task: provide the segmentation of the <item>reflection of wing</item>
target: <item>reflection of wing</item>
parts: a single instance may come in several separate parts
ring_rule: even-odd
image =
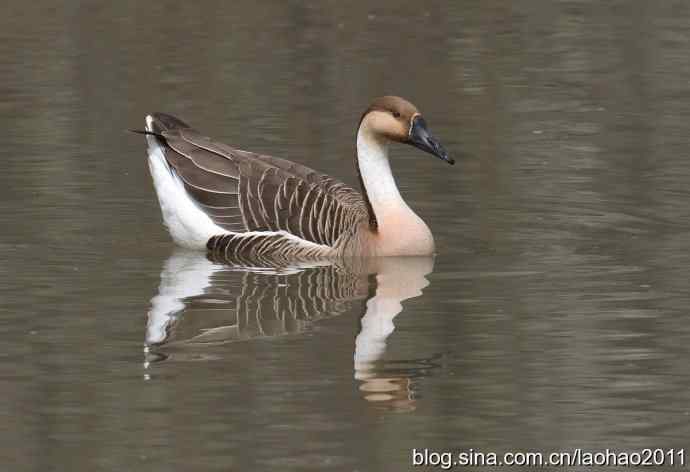
[[[177,252],[167,261],[161,276],[159,295],[153,298],[148,322],[147,344],[180,344],[219,343],[265,336],[275,336],[303,331],[310,322],[344,313],[355,301],[365,299],[367,294],[367,276],[353,274],[336,265],[285,268],[276,270],[245,269],[214,263],[199,254]],[[184,309],[184,323],[180,320]]]

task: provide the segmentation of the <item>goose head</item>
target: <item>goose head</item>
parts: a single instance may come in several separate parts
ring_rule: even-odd
[[[384,96],[374,100],[363,114],[360,123],[360,129],[365,129],[376,138],[411,145],[431,154],[445,161],[451,165],[455,163],[441,144],[430,132],[426,122],[417,108],[410,102],[400,97],[394,96]]]

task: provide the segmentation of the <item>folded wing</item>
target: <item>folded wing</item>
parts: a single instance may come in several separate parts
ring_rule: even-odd
[[[275,237],[259,238],[255,233],[286,233],[317,245],[335,247],[340,237],[368,218],[366,205],[359,193],[339,181],[301,165],[279,158],[238,150],[213,141],[168,115],[156,114],[153,120],[168,119],[185,126],[172,126],[154,130],[164,139],[163,145],[166,161],[182,181],[188,193],[203,211],[221,228],[234,233],[252,233],[255,241],[263,240],[262,247],[269,247]]]

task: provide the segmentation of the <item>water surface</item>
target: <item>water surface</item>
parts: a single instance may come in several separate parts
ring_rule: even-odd
[[[686,447],[690,431],[690,328],[688,322],[690,264],[690,91],[690,6],[683,2],[386,2],[382,3],[218,2],[143,5],[133,2],[50,3],[10,1],[0,18],[0,119],[4,129],[0,172],[0,337],[3,348],[0,360],[0,460],[7,470],[408,470],[411,448],[497,451],[664,447]],[[290,158],[356,184],[352,166],[354,126],[370,98],[387,93],[403,94],[420,107],[434,133],[459,161],[453,169],[410,147],[393,147],[394,170],[406,200],[433,228],[438,257],[352,271],[333,266],[247,271],[175,249],[163,227],[147,169],[142,138],[124,130],[142,126],[144,114],[159,110],[176,114],[208,134],[237,147]]]

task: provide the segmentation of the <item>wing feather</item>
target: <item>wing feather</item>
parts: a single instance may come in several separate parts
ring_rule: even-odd
[[[359,193],[339,181],[300,164],[278,158],[235,149],[207,138],[190,128],[177,128],[164,131],[166,159],[191,196],[216,224],[233,233],[256,232],[285,232],[314,245],[334,248],[343,234],[351,230],[354,224],[368,219],[366,204]],[[239,240],[228,238],[222,239],[226,251],[249,250],[263,252],[268,249],[294,251],[294,240],[289,244],[273,237],[256,242],[255,238]]]

